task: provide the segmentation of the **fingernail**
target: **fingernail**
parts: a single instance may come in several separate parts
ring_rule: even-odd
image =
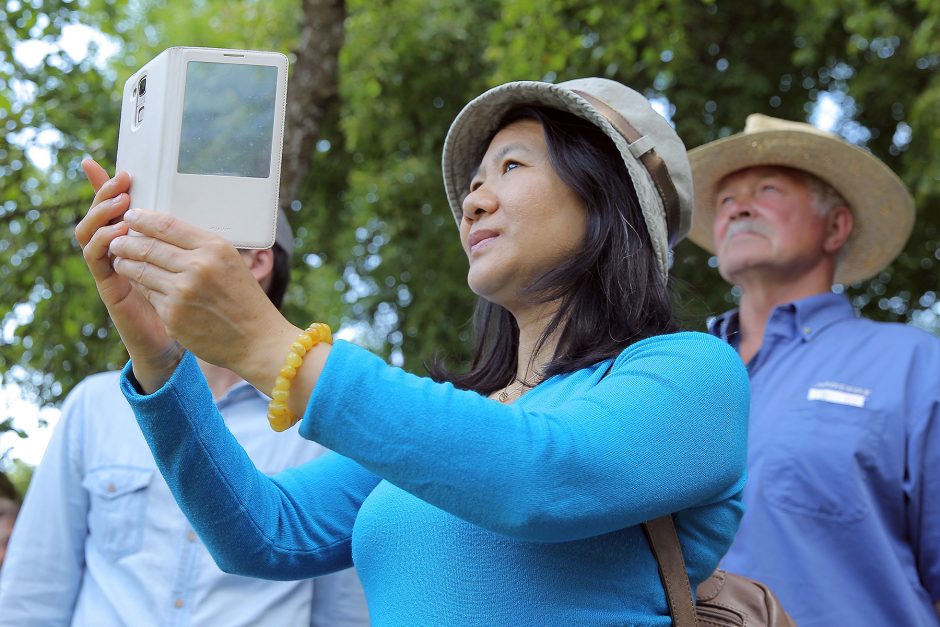
[[[124,215],[124,219],[127,221],[132,221],[136,218],[138,217],[138,211],[135,209],[129,209]]]

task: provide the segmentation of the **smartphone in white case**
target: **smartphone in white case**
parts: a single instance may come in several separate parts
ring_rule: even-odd
[[[165,211],[191,224],[218,233],[239,248],[267,248],[274,245],[286,100],[288,59],[282,53],[188,47],[175,47],[165,50],[130,77],[124,85],[116,168],[131,174],[131,206]]]

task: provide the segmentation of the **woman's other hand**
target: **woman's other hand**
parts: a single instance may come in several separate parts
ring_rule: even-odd
[[[129,207],[130,176],[122,171],[111,179],[99,164],[91,159],[85,159],[81,164],[96,194],[88,212],[75,228],[75,236],[82,249],[84,259],[95,281],[99,294],[111,317],[133,362],[135,376],[146,392],[151,393],[163,385],[175,369],[184,350],[167,332],[157,313],[142,292],[133,288],[132,284],[114,269],[109,249],[114,239],[127,235],[128,225],[120,219]]]

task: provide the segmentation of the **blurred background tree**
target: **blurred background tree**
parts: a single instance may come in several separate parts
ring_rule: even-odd
[[[77,163],[89,154],[113,170],[121,84],[135,69],[167,46],[190,45],[278,50],[292,55],[291,126],[285,146],[284,202],[298,238],[286,313],[297,324],[322,318],[354,332],[357,340],[414,372],[437,352],[459,365],[467,358],[472,300],[465,286],[466,266],[440,180],[440,151],[448,125],[464,103],[491,85],[517,79],[560,81],[590,74],[619,80],[649,95],[673,123],[689,147],[740,131],[749,112],[815,122],[874,152],[899,174],[915,195],[919,220],[902,257],[874,280],[844,288],[863,315],[940,330],[940,212],[940,3],[929,0],[878,2],[871,0],[639,0],[629,3],[600,3],[583,0],[389,0],[385,1],[201,0],[183,5],[157,0],[6,0],[0,15],[0,243],[0,367],[5,385],[13,384],[39,405],[56,405],[78,380],[95,371],[120,367],[126,357],[85,269],[71,232],[92,198]],[[736,296],[714,271],[716,261],[690,243],[680,244],[675,255],[676,292],[689,327],[702,328],[705,318],[733,306]],[[100,46],[77,58],[62,50],[63,32],[80,24],[102,34],[111,54],[102,60]],[[33,64],[21,60],[30,45],[46,52]],[[0,431],[14,426],[9,417],[0,416]]]

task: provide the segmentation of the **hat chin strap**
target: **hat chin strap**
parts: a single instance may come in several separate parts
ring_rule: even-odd
[[[652,140],[638,132],[621,114],[604,102],[584,91],[571,90],[585,100],[604,116],[613,127],[626,141],[632,155],[642,164],[649,174],[663,203],[665,213],[669,247],[673,247],[677,242],[680,217],[679,197],[665,162],[655,151]]]

